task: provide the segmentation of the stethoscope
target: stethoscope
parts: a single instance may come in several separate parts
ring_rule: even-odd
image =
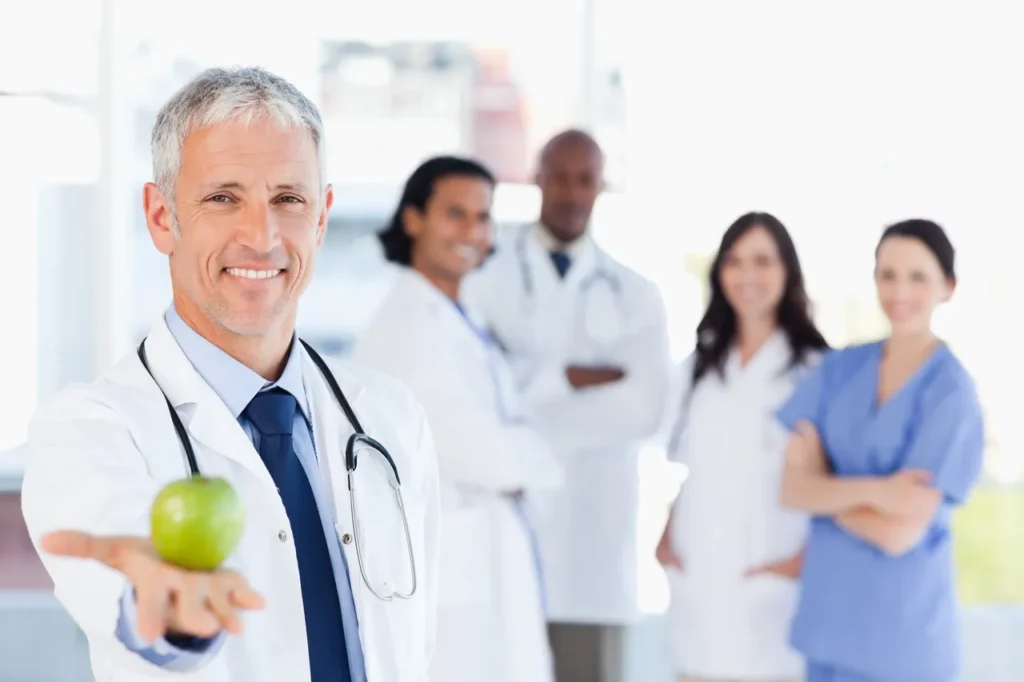
[[[625,305],[620,278],[612,272],[607,255],[602,251],[596,249],[596,264],[593,271],[583,278],[579,283],[580,301],[576,311],[575,329],[584,333],[581,338],[592,339],[602,335],[587,326],[588,312],[586,302],[601,282],[613,296],[618,328],[609,333],[607,341],[614,341],[621,332],[621,322],[626,318]],[[535,280],[529,258],[528,242],[533,226],[528,226],[519,233],[516,243],[516,252],[522,288],[524,293],[523,305],[524,311],[528,314],[536,310],[537,296]]]
[[[320,355],[305,341],[298,339],[328,384],[335,398],[355,432],[348,439],[345,451],[345,459],[353,527],[353,536],[358,564],[364,584],[376,597],[384,601],[391,601],[396,597],[403,600],[410,599],[417,591],[417,575],[413,550],[413,545],[401,491],[401,484],[398,469],[393,459],[384,446],[366,434],[331,371]],[[360,525],[357,509],[354,476],[357,466],[356,446],[361,443],[382,455],[389,465],[394,477],[389,477],[389,482],[395,493],[404,529],[412,578],[412,586],[407,594],[394,590],[388,595],[379,593],[370,582],[364,562],[360,538]],[[176,411],[150,369],[144,347],[145,338],[138,348],[137,354],[143,366],[164,397],[175,431],[182,446],[191,476],[199,476],[200,472],[190,438]]]

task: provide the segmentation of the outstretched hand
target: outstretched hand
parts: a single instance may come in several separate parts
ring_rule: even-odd
[[[251,588],[241,575],[233,571],[219,569],[211,572],[189,571],[164,562],[147,539],[123,536],[98,536],[76,531],[57,531],[43,536],[42,549],[53,555],[97,561],[123,574],[134,587],[136,597],[139,634],[150,642],[169,634],[211,637],[223,630],[236,634],[242,632],[243,626],[238,611],[264,609],[264,599]]]

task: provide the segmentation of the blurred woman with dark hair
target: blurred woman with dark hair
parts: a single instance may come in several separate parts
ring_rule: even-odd
[[[684,364],[685,385],[668,455],[687,466],[688,473],[657,549],[658,560],[668,569],[671,591],[672,659],[683,680],[772,682],[802,679],[804,663],[788,643],[790,622],[797,603],[802,553],[808,527],[807,515],[781,508],[778,493],[784,469],[785,429],[774,419],[774,412],[790,396],[800,378],[811,370],[828,346],[812,319],[799,260],[791,237],[781,222],[769,213],[747,213],[727,228],[710,272],[710,301],[697,329],[695,351]]]
[[[432,438],[439,458],[442,506],[441,566],[424,569],[427,580],[440,580],[436,645],[430,679],[448,682],[551,682],[552,665],[545,623],[539,559],[524,501],[532,492],[561,485],[561,469],[524,410],[502,354],[459,298],[462,279],[482,262],[491,248],[491,209],[495,180],[485,168],[468,159],[440,157],[426,161],[409,178],[391,224],[380,235],[386,258],[400,267],[399,277],[356,346],[355,361],[391,375],[410,388],[427,415],[432,434],[409,434],[409,438]]]

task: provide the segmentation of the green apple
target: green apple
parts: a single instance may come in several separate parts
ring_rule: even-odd
[[[151,539],[159,555],[167,562],[186,569],[201,571],[213,571],[233,552],[241,538],[244,529],[245,511],[238,494],[225,479],[194,476],[167,484],[158,494],[151,508]]]

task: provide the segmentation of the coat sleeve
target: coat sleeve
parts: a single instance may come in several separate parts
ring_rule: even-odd
[[[424,324],[416,335],[415,347],[400,348],[393,344],[365,342],[357,353],[356,361],[388,374],[406,385],[423,407],[432,432],[440,470],[445,477],[465,486],[501,493],[559,487],[562,481],[562,471],[546,441],[529,422],[506,420],[494,407],[490,398],[485,399],[464,381],[465,369],[455,350],[437,331],[437,327]]]
[[[39,547],[42,536],[55,530],[78,530],[100,535],[149,536],[149,509],[159,487],[152,478],[126,424],[114,409],[97,400],[86,387],[71,387],[37,413],[30,426],[24,477],[21,494],[22,512],[32,541],[54,585],[54,595],[87,637],[93,652],[100,650],[141,675],[178,674],[201,668],[218,654],[223,637],[183,651],[162,639],[150,645],[137,638],[131,621],[134,608],[131,587],[123,575],[99,563],[50,555]]]
[[[546,432],[567,434],[572,439],[564,445],[573,449],[594,450],[613,444],[633,442],[654,436],[664,423],[672,373],[666,315],[662,297],[651,284],[637,300],[639,323],[623,342],[619,352],[625,377],[616,383],[565,392],[557,388],[553,389],[547,402],[533,390],[537,412],[546,427]],[[564,382],[565,367],[553,365],[537,373],[536,382],[555,388]],[[531,387],[527,386],[525,393],[531,395]]]

